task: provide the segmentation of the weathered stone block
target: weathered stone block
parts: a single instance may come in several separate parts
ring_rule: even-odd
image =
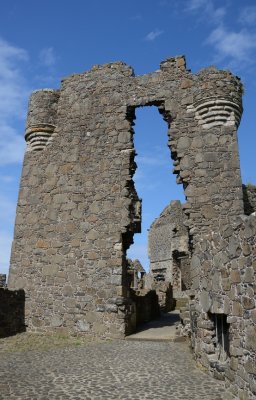
[[[250,358],[245,362],[244,367],[246,371],[247,372],[251,374],[256,375],[256,364],[254,359]]]
[[[202,291],[200,295],[200,300],[202,307],[205,312],[208,312],[210,310],[212,303],[212,299],[207,291]],[[206,322],[211,322],[209,321],[208,321]]]
[[[62,326],[63,322],[62,317],[61,319],[59,315],[53,315],[50,322],[50,326],[55,328],[58,327]],[[40,325],[41,327],[43,324],[43,322],[41,322]]]
[[[256,350],[256,326],[251,326],[247,328],[245,334],[245,345],[246,349],[251,350],[255,352]]]
[[[240,271],[236,270],[231,270],[230,273],[230,277],[231,283],[239,283],[241,282]]]
[[[254,272],[253,268],[249,267],[251,268],[246,268],[243,278],[243,281],[246,283],[253,283],[255,281]]]
[[[253,309],[255,307],[255,303],[254,298],[245,296],[242,296],[242,303],[243,307],[247,310]]]
[[[78,320],[76,324],[76,329],[77,327],[78,332],[89,332],[90,330],[90,324],[87,322],[83,320]]]
[[[230,360],[230,367],[233,371],[237,371],[238,367],[238,358],[236,357],[231,357]]]
[[[240,318],[243,314],[243,309],[241,303],[237,301],[233,301],[232,304],[232,315],[236,316],[240,316]]]
[[[59,269],[57,265],[47,265],[42,268],[42,275],[45,276],[56,276],[58,273]]]

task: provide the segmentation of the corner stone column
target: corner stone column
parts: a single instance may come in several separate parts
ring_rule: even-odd
[[[30,98],[28,114],[25,135],[25,139],[28,145],[28,150],[35,150],[39,151],[44,149],[44,148],[50,140],[51,136],[54,131],[56,124],[57,111],[57,107],[59,96],[59,92],[55,90],[49,89],[44,89],[33,92]]]
[[[237,129],[239,125],[242,112],[241,93],[242,91],[240,81],[228,72],[215,70],[211,68],[200,73],[200,85],[193,100],[193,104],[187,106],[187,114],[193,116],[196,123],[194,138],[192,142],[194,156],[192,169],[193,185],[186,186],[185,193],[194,215],[190,215],[194,220],[195,234],[217,229],[221,226],[230,224],[230,218],[243,213],[243,199],[237,139]]]

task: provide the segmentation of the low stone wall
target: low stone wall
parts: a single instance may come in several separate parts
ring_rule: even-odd
[[[25,303],[25,294],[23,290],[11,291],[6,288],[0,288],[0,338],[16,334],[17,333],[25,331],[24,315]]]

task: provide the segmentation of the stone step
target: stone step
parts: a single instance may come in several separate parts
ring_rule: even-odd
[[[171,335],[162,336],[162,337],[148,336],[138,335],[137,333],[125,337],[125,340],[130,341],[144,341],[163,342],[184,342],[188,339],[185,336]]]

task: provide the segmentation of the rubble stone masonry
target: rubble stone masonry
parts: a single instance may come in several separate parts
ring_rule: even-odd
[[[148,250],[150,261],[150,273],[156,278],[164,278],[165,281],[171,283],[176,292],[177,296],[177,292],[182,290],[182,282],[188,287],[190,284],[190,279],[185,273],[181,274],[182,267],[181,262],[182,258],[189,258],[190,253],[189,248],[189,240],[188,229],[186,225],[186,221],[187,219],[182,208],[180,201],[172,201],[163,211],[157,219],[151,224],[148,236]]]
[[[244,213],[247,215],[249,215],[256,211],[256,186],[251,184],[246,184],[248,185],[243,185],[243,189],[244,207]]]
[[[192,339],[196,355],[201,363],[216,374],[225,369],[221,376],[236,394],[243,391],[243,399],[255,397],[255,216],[244,216],[244,208],[237,142],[237,131],[242,111],[242,86],[239,79],[228,72],[211,67],[194,74],[187,70],[183,56],[168,59],[160,64],[160,70],[143,76],[134,76],[133,69],[121,62],[95,66],[89,71],[63,79],[60,90],[42,90],[33,93],[30,100],[25,137],[27,142],[20,187],[8,285],[10,289],[22,289],[25,293],[25,321],[30,331],[44,332],[54,330],[63,330],[74,333],[123,338],[129,329],[130,307],[126,283],[126,251],[132,242],[134,233],[140,231],[140,202],[132,180],[136,168],[132,126],[137,106],[156,106],[167,124],[170,150],[178,183],[183,183],[186,200],[184,207],[190,239],[191,262],[190,266],[191,292]],[[221,348],[221,338],[226,337],[229,330],[229,348],[224,366],[217,360],[213,361],[215,348]],[[218,338],[214,337],[214,323],[217,332]]]

